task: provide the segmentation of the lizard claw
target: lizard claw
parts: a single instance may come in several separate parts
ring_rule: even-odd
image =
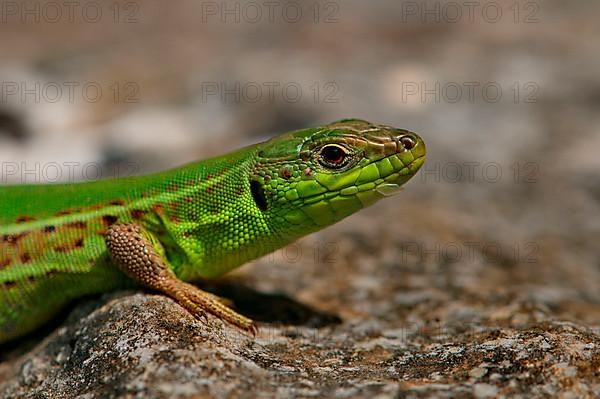
[[[254,339],[259,333],[259,329],[255,322],[252,322],[246,329],[252,336]]]

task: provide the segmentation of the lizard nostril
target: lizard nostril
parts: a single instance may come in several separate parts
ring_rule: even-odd
[[[413,148],[416,144],[416,142],[414,138],[410,136],[407,135],[400,138],[400,142],[403,146],[405,150],[409,150]]]

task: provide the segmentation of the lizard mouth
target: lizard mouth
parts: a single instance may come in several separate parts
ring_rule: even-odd
[[[403,184],[412,178],[423,164],[425,159],[424,153],[407,158],[405,154],[396,153],[372,162],[339,179],[319,181],[319,176],[314,180],[305,182],[313,192],[309,195],[298,197],[288,202],[288,206],[279,216],[292,224],[303,225],[309,221],[315,226],[324,226],[329,225],[373,204],[379,200],[396,194],[400,191]],[[405,163],[400,159],[401,155],[405,157]]]
[[[371,204],[377,195],[385,197],[393,196],[402,190],[402,185],[412,178],[418,171],[425,161],[425,154],[415,157],[409,163],[403,163],[398,153],[380,159],[370,164],[376,167],[378,164],[385,163],[393,166],[385,173],[379,173],[379,178],[361,182],[357,179],[354,184],[349,185],[331,190],[326,193],[315,194],[303,197],[300,201],[305,205],[313,204],[322,201],[329,202],[335,198],[341,199],[352,197],[357,197],[364,207]],[[385,168],[376,168],[383,172]]]
[[[415,159],[397,172],[395,172],[383,178],[383,182],[376,184],[375,189],[378,193],[386,197],[396,195],[402,189],[402,185],[416,174],[425,161],[425,155],[415,158]]]
[[[337,191],[340,196],[344,196],[368,192],[375,192],[385,197],[396,195],[402,190],[402,186],[416,174],[425,161],[425,155],[420,156],[415,158],[410,162],[406,164],[402,164],[397,155],[394,154],[375,162],[375,164],[382,162],[391,161],[395,167],[393,171],[370,182],[357,185],[353,185]]]

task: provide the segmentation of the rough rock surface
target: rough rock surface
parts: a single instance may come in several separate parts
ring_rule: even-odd
[[[3,355],[11,360],[0,365],[0,396],[10,398],[33,397],[219,397],[445,397],[592,397],[600,395],[600,330],[568,316],[577,313],[595,317],[584,302],[563,305],[543,287],[532,286],[525,268],[540,268],[539,263],[511,265],[469,262],[441,265],[407,261],[399,264],[393,259],[402,259],[401,246],[392,244],[404,236],[394,237],[384,228],[383,240],[359,226],[379,211],[377,207],[322,233],[303,239],[292,250],[310,254],[293,263],[281,251],[246,267],[226,279],[203,287],[233,300],[240,311],[260,321],[261,332],[255,339],[211,317],[206,322],[195,319],[170,300],[158,295],[129,292],[118,293],[88,300],[74,309],[63,323],[39,344],[41,332]],[[316,261],[310,251],[316,244],[334,243],[338,249],[331,259]],[[498,283],[498,275],[514,283],[504,286]],[[405,212],[408,225],[418,212]],[[35,342],[37,346],[19,357]]]
[[[353,116],[416,130],[428,145],[428,163],[403,193],[239,270],[205,288],[233,300],[238,310],[260,322],[261,334],[254,339],[210,317],[207,323],[193,318],[168,299],[147,293],[123,292],[80,301],[52,325],[27,338],[0,347],[0,398],[140,397],[161,398],[246,397],[443,397],[600,398],[600,165],[599,2],[594,0],[537,2],[506,0],[488,2],[504,10],[500,22],[482,19],[483,1],[470,23],[465,6],[460,21],[448,21],[459,2],[385,0],[321,2],[320,21],[315,22],[313,2],[291,2],[305,5],[303,20],[289,24],[277,13],[275,22],[223,21],[219,14],[202,23],[202,8],[211,2],[121,2],[121,18],[135,11],[136,23],[114,23],[114,0],[96,0],[105,16],[98,24],[83,20],[35,23],[32,16],[2,14],[0,29],[0,82],[33,85],[56,82],[97,83],[105,90],[101,101],[87,101],[77,89],[74,100],[36,101],[16,94],[0,102],[0,161],[22,166],[25,172],[2,176],[2,183],[31,183],[35,165],[79,163],[74,178],[63,168],[63,181],[94,179],[81,173],[84,165],[101,165],[105,176],[129,175],[130,169],[114,169],[115,165],[135,166],[133,173],[149,172],[222,153],[284,131]],[[259,102],[204,92],[205,84],[249,87],[269,82],[299,84],[304,92],[300,101],[288,101],[278,88],[273,101],[265,90]],[[448,11],[436,23],[434,15],[406,14],[404,4]],[[483,96],[482,87],[501,87],[503,95],[498,101]],[[30,9],[53,1],[12,2]],[[335,22],[321,23],[335,8]],[[424,90],[407,96],[406,85]],[[465,84],[477,84],[473,100]],[[461,99],[455,99],[455,86],[463,88]],[[124,101],[134,87],[134,101]]]
[[[444,328],[411,326],[396,328],[375,322],[319,328],[267,326],[255,340],[215,320],[204,323],[194,319],[171,301],[160,296],[138,294],[111,300],[80,320],[62,327],[22,361],[12,382],[4,385],[1,392],[4,398],[41,397],[176,397],[273,397],[374,397],[378,395],[408,397],[506,397],[557,396],[577,398],[599,396],[600,339],[597,331],[573,323],[547,320],[519,326],[472,327],[464,328],[458,324]],[[84,315],[86,309],[77,309],[72,317]]]

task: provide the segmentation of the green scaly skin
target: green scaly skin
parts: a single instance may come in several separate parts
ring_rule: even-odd
[[[108,228],[115,223],[135,223],[161,241],[164,256],[179,279],[189,281],[219,276],[243,264],[336,222],[394,192],[418,171],[425,159],[425,144],[416,134],[400,129],[372,124],[361,120],[343,120],[329,125],[292,132],[223,156],[190,164],[167,172],[135,178],[108,180],[90,183],[0,186],[0,343],[16,338],[40,326],[71,301],[85,295],[96,294],[133,286],[133,282],[114,265],[107,253],[105,235]],[[343,162],[329,162],[331,146],[343,149]],[[414,145],[402,144],[400,138],[409,136]]]

